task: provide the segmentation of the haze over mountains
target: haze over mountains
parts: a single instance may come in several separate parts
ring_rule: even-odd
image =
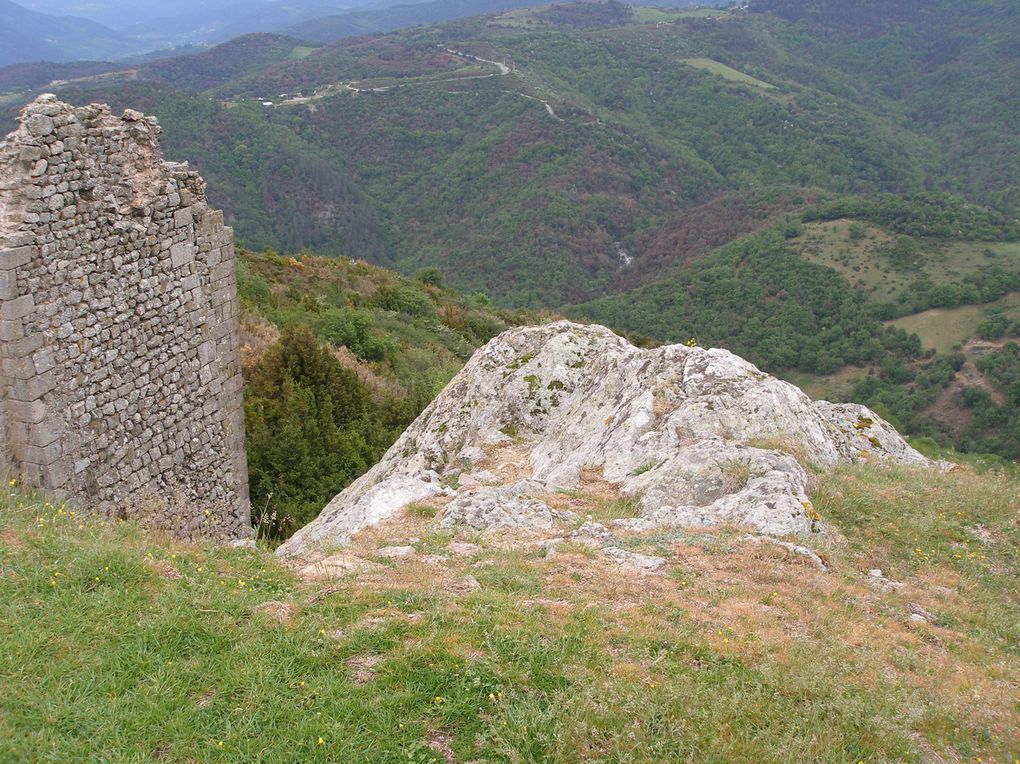
[[[244,34],[259,32],[282,32],[302,39],[327,42],[346,37],[527,6],[531,0],[433,0],[419,3],[389,0],[215,0],[209,2],[139,3],[111,0],[93,3],[76,0],[30,0],[17,4],[10,0],[0,0],[0,66],[26,62],[59,62],[116,59],[172,49],[217,44]],[[693,0],[675,0],[669,5],[691,5]]]
[[[113,59],[181,46],[217,43],[245,33],[274,30],[309,19],[338,13],[364,3],[355,2],[331,3],[318,0],[298,0],[289,3],[256,1],[241,2],[175,3],[169,6],[155,3],[117,3],[35,2],[29,9],[7,0],[0,0],[0,64],[39,61],[61,62],[88,59]]]

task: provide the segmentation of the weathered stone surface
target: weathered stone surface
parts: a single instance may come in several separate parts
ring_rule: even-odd
[[[818,554],[804,546],[781,540],[765,536],[749,536],[748,540],[754,543],[775,545],[784,549],[792,553],[803,557],[809,560],[814,566],[823,571],[827,571],[828,567]]]
[[[662,557],[642,554],[610,546],[602,549],[602,554],[609,560],[622,568],[643,574],[657,572],[666,565],[667,560]]]
[[[607,527],[600,523],[591,521],[587,521],[575,530],[568,534],[567,539],[573,542],[583,544],[597,548],[602,548],[613,544],[615,540],[613,534]]]
[[[376,555],[388,559],[402,559],[415,556],[417,552],[413,546],[405,545],[393,546],[381,547],[376,551]]]
[[[452,541],[448,544],[446,551],[452,555],[473,555],[480,551],[481,547],[475,544],[466,542]]]
[[[134,518],[184,537],[242,537],[250,534],[232,234],[207,207],[202,179],[184,165],[165,163],[160,155],[158,122],[133,111],[118,119],[104,105],[75,108],[45,94],[23,110],[20,127],[0,144],[0,456],[23,480],[99,513]],[[215,221],[196,233],[194,219]]]
[[[299,570],[299,576],[303,579],[309,581],[325,581],[344,577],[351,574],[377,572],[385,570],[385,566],[347,553],[338,553],[305,566]]]
[[[522,481],[511,486],[502,488],[483,488],[464,492],[446,506],[438,518],[439,527],[445,529],[461,524],[476,530],[487,530],[502,531],[515,530],[538,532],[552,528],[557,518],[556,513],[542,501],[528,497],[543,492],[543,486],[532,481]]]
[[[438,474],[429,471],[418,475],[394,474],[387,480],[376,483],[365,479],[374,474],[372,469],[348,487],[347,501],[341,506],[330,503],[319,517],[337,515],[337,522],[345,528],[340,537],[331,530],[331,524],[309,525],[299,531],[304,542],[315,544],[325,542],[345,543],[353,533],[382,521],[409,503],[422,500],[439,494],[452,492],[441,484]]]
[[[409,501],[439,492],[446,476],[456,473],[463,487],[439,515],[440,526],[463,523],[477,529],[525,527],[548,532],[559,518],[538,498],[542,493],[579,487],[584,473],[596,472],[625,495],[638,497],[639,519],[654,525],[689,526],[734,523],[768,534],[810,534],[818,527],[806,493],[806,463],[826,470],[840,463],[871,459],[928,467],[930,462],[907,445],[888,424],[863,407],[814,402],[794,386],[770,376],[726,350],[681,346],[640,349],[602,327],[559,322],[508,331],[481,348],[374,468],[333,500],[318,518],[281,547],[281,554],[299,554],[318,542],[342,543],[368,522],[362,507],[369,493],[387,498],[374,503],[371,523],[389,517]],[[504,448],[518,454],[516,476],[504,478],[505,488],[470,479],[475,462],[488,483]]]
[[[481,589],[481,586],[477,579],[470,575],[468,575],[451,585],[450,589],[455,593],[464,594]]]

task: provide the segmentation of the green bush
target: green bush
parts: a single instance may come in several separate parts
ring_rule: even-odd
[[[380,415],[362,383],[352,371],[344,368],[329,350],[320,346],[309,328],[300,324],[284,327],[280,341],[265,352],[247,378],[245,389],[245,416],[253,521],[263,537],[285,538],[313,518],[333,496],[370,467],[392,439],[392,433],[380,423]]]
[[[415,287],[409,286],[381,286],[376,291],[373,299],[376,305],[384,310],[402,313],[416,317],[431,317],[435,315],[435,308],[428,296]]]

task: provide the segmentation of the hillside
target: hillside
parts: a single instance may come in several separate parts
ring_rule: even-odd
[[[535,313],[494,309],[484,296],[464,297],[442,286],[439,273],[425,270],[415,279],[342,258],[326,259],[305,255],[296,257],[240,252],[237,287],[242,306],[242,369],[245,380],[247,450],[254,523],[262,536],[285,537],[314,517],[335,494],[368,469],[461,367],[476,348],[509,326],[537,322],[543,317]]]
[[[735,12],[713,17],[681,12],[655,18],[622,5],[583,5],[518,11],[326,46],[302,58],[272,64],[255,73],[228,71],[201,84],[220,104],[171,92],[195,87],[194,77],[142,71],[172,90],[137,84],[84,91],[74,97],[136,104],[164,119],[168,150],[194,162],[207,178],[246,243],[362,257],[411,272],[426,265],[440,267],[459,288],[480,289],[514,304],[558,305],[580,301],[647,281],[826,193],[957,191],[985,204],[1010,204],[1011,173],[990,177],[990,166],[953,164],[955,156],[986,151],[962,114],[949,121],[957,137],[949,142],[944,126],[917,119],[878,75],[847,75],[836,55],[814,55],[797,35],[813,34],[776,14]],[[994,96],[1009,80],[1009,66],[994,69],[981,57],[984,48],[963,38],[957,58],[967,63],[967,86],[989,102],[979,107],[990,129],[1009,136],[1011,111]],[[375,244],[354,244],[337,231],[334,206],[359,219]],[[298,217],[279,202],[304,197],[320,208]],[[1005,144],[994,170],[1010,167],[1015,151]],[[480,59],[515,64],[506,76]],[[214,58],[235,55],[225,47],[202,64],[215,73]],[[280,178],[279,165],[304,168]],[[282,141],[293,159],[277,162]],[[256,97],[279,104],[269,109],[253,102]],[[467,58],[441,49],[456,44]],[[1016,13],[1014,4],[1000,3],[1004,14]],[[995,19],[999,35],[1012,27]],[[868,43],[885,50],[884,37]]]
[[[54,61],[59,62],[80,59],[101,59],[133,52],[126,37],[118,32],[86,19],[69,16],[53,16],[29,10],[9,0],[0,0],[0,66],[30,61]]]
[[[729,348],[821,395],[867,402],[907,431],[967,449],[1020,457],[1010,343],[1015,339],[1018,150],[1015,145],[1018,6],[1001,0],[964,4],[777,2],[740,9],[657,10],[611,3],[562,5],[520,9],[310,48],[283,37],[239,39],[197,56],[147,64],[121,73],[121,80],[85,80],[65,86],[70,99],[108,101],[159,115],[169,156],[191,161],[209,182],[211,196],[248,247],[356,258],[411,274],[432,266],[457,290],[487,293],[498,305],[546,307],[665,343],[690,339]]]

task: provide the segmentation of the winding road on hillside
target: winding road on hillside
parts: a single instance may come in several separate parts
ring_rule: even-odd
[[[375,87],[358,87],[361,81],[341,82],[332,83],[319,88],[310,96],[295,96],[274,103],[262,101],[268,107],[289,106],[307,104],[330,97],[346,90],[355,93],[382,93],[393,89],[421,85],[447,83],[504,76],[516,71],[516,64],[482,58],[474,54],[453,49],[441,44],[438,47],[445,52],[473,63],[487,64],[495,67],[496,71],[484,74],[467,75],[438,79],[425,79]],[[558,121],[563,121],[556,113],[553,106],[546,100],[520,92],[522,97],[542,103],[548,114]]]

